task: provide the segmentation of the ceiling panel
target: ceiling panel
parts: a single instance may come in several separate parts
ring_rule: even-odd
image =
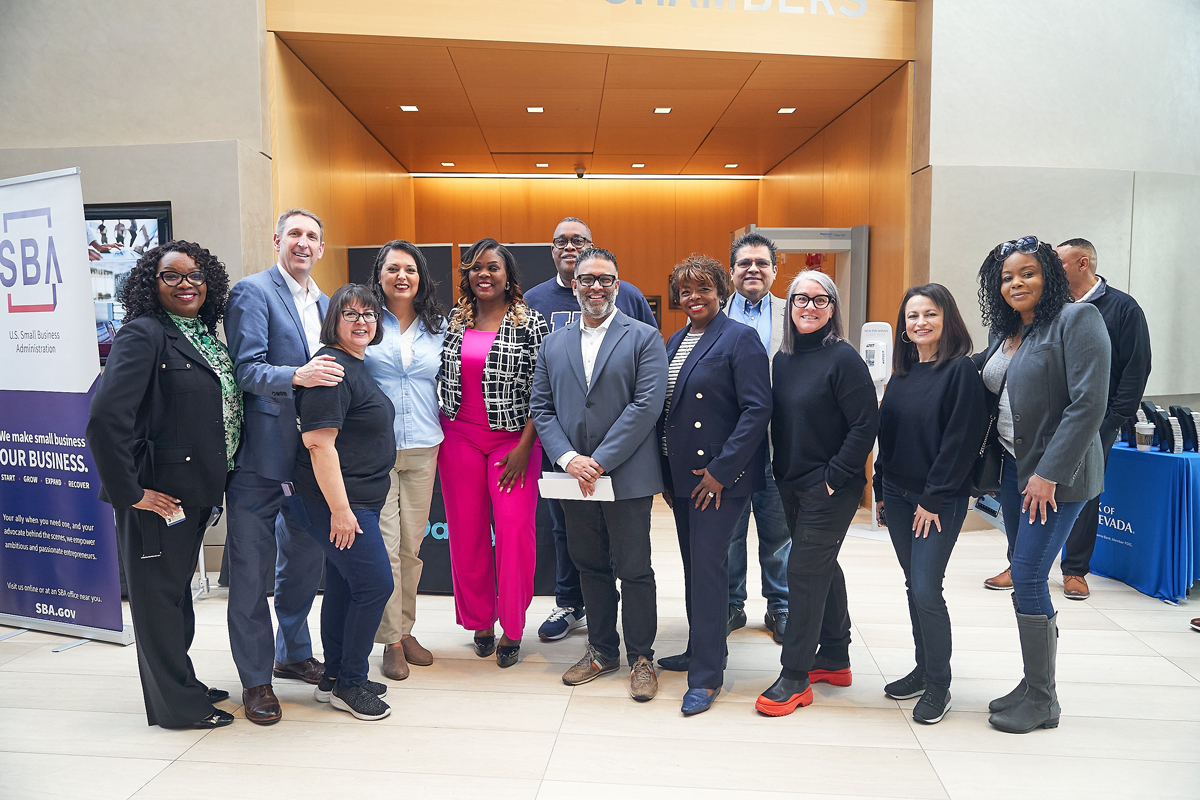
[[[724,163],[738,163],[737,173],[758,174],[772,167],[879,84],[902,63],[857,59],[697,53],[647,54],[583,46],[576,50],[442,44],[373,38],[365,41],[308,34],[283,36],[286,44],[404,167],[414,171],[490,171],[539,172],[536,163],[550,163],[549,172],[569,172],[581,161],[594,173],[724,174]],[[795,114],[778,115],[778,107],[796,106]],[[400,104],[418,106],[419,112],[400,112]],[[671,114],[655,115],[654,107],[671,107]],[[527,113],[528,106],[543,107],[543,114]],[[454,161],[455,168],[441,168],[440,161]],[[644,171],[631,168],[634,163],[646,163]]]

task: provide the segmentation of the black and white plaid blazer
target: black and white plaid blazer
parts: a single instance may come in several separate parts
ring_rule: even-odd
[[[510,314],[506,316],[488,353],[483,372],[483,393],[489,426],[492,430],[521,431],[530,417],[529,404],[534,369],[542,340],[551,332],[543,316],[534,309],[525,307],[526,323],[521,326],[514,325]],[[451,420],[455,419],[461,404],[461,351],[464,329],[451,326],[444,343],[441,369],[438,384],[439,409]]]

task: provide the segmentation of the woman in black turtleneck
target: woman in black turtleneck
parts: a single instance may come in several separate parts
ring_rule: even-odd
[[[905,578],[917,666],[909,675],[885,685],[884,694],[894,699],[921,698],[912,712],[915,721],[927,724],[939,722],[950,707],[951,624],[943,594],[944,573],[969,507],[971,473],[986,432],[987,420],[983,383],[971,359],[971,339],[951,292],[937,283],[909,288],[898,313],[892,375],[880,408],[879,453],[873,475],[880,524],[887,526]]]
[[[790,618],[784,634],[781,677],[757,699],[756,709],[770,716],[783,716],[814,701],[810,681],[825,680],[834,685],[848,686],[852,680],[849,659],[850,628],[844,576],[836,559],[866,484],[865,466],[878,431],[878,407],[872,380],[861,356],[842,338],[838,290],[832,279],[821,272],[804,270],[793,280],[788,292],[789,324],[784,325],[782,346],[773,361],[773,413],[772,420],[773,468],[793,541],[788,568]]]

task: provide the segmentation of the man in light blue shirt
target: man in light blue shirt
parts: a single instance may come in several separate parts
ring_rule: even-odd
[[[766,473],[766,488],[752,495],[750,503],[735,527],[729,551],[729,631],[742,627],[748,622],[744,606],[747,599],[747,537],[750,514],[754,514],[758,535],[762,590],[768,604],[764,621],[777,643],[782,643],[788,612],[787,563],[792,543],[769,459],[762,467]],[[775,244],[760,234],[751,232],[737,240],[731,247],[730,266],[732,282],[736,291],[726,308],[729,318],[755,328],[772,359],[780,347],[787,301],[771,294],[770,290],[777,275]]]

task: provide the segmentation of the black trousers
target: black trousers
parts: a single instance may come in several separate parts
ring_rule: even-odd
[[[729,548],[735,528],[752,496],[722,497],[722,505],[718,510],[712,502],[705,510],[696,509],[692,497],[675,495],[673,501],[673,510],[684,570],[686,607],[689,624],[689,636],[687,652],[690,656],[688,675],[689,688],[715,689],[723,686],[723,663],[727,653]]]
[[[849,664],[850,625],[844,576],[837,559],[848,528],[859,505],[861,490],[844,486],[830,495],[822,482],[806,490],[794,491],[780,487],[781,498],[792,539],[792,545],[788,564],[789,608],[790,614],[785,633],[781,658],[782,676],[791,680],[806,680],[814,662],[818,644],[823,658],[838,664]]]
[[[1061,569],[1063,576],[1086,576],[1090,571],[1090,560],[1094,550],[1098,528],[1099,508],[1099,495],[1086,502],[1078,515],[1066,542],[1061,562]],[[1105,469],[1110,451],[1120,430],[1101,429],[1100,433]]]
[[[197,679],[188,652],[194,636],[195,624],[190,584],[212,508],[183,507],[187,519],[169,528],[157,513],[131,508],[115,510],[118,546],[125,573],[148,724],[170,728],[187,727],[213,713],[214,709],[206,698],[207,686]],[[157,528],[161,539],[161,556],[142,559],[142,526]]]
[[[650,518],[653,496],[605,502],[574,500],[561,502],[565,518],[569,553],[580,574],[581,589],[587,610],[589,643],[607,660],[620,660],[620,639],[616,628],[618,601],[621,601],[621,619],[628,661],[631,666],[639,657],[653,658],[653,645],[657,628],[656,587],[651,561]],[[621,580],[621,591],[617,589],[616,580]]]

